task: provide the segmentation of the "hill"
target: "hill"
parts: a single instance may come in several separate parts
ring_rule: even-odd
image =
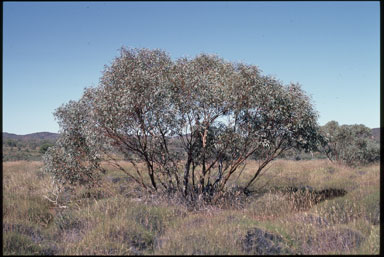
[[[58,133],[46,132],[40,132],[23,135],[19,135],[11,133],[3,132],[3,142],[4,142],[8,139],[24,141],[38,141],[36,142],[43,141],[49,141],[53,142],[56,141],[59,136],[59,134]],[[375,140],[379,142],[380,142],[380,133],[381,129],[379,128],[373,128],[372,130],[372,134]]]
[[[381,128],[373,128],[372,130],[372,134],[375,140],[379,142],[380,142],[380,136]]]
[[[2,161],[8,161],[27,160],[36,161],[41,160],[42,155],[49,146],[53,145],[60,134],[48,132],[42,132],[34,133],[23,135],[19,135],[11,133],[3,132],[2,157]]]
[[[11,133],[3,132],[3,141],[4,141],[8,139],[18,140],[25,141],[41,141],[45,140],[50,141],[56,141],[57,137],[58,139],[59,134],[55,133],[47,132],[40,132],[23,135],[19,135]]]

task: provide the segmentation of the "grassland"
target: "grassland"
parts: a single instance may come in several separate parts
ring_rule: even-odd
[[[273,254],[379,254],[380,234],[380,168],[378,164],[357,168],[351,168],[330,163],[325,160],[291,161],[284,160],[276,160],[254,186],[255,192],[249,197],[238,197],[234,194],[219,206],[205,205],[193,208],[180,204],[177,200],[145,195],[120,172],[109,167],[100,187],[91,189],[78,188],[72,192],[65,192],[58,195],[57,202],[61,208],[47,199],[56,200],[55,188],[49,176],[41,172],[42,163],[25,161],[3,162],[3,254],[8,255],[24,254],[83,255],[177,254]],[[254,161],[249,161],[242,177],[231,182],[233,186],[243,183],[250,177],[255,165]],[[342,195],[325,197],[320,199],[313,197],[313,192],[326,192],[331,189],[344,190]]]

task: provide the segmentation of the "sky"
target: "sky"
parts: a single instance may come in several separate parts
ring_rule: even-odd
[[[380,31],[380,1],[322,2],[291,2],[287,1],[265,2],[246,2],[3,2],[3,131],[22,135],[37,132],[59,132],[59,126],[53,115],[54,110],[71,100],[79,100],[85,87],[97,87],[105,65],[110,65],[118,55],[121,47],[160,49],[165,50],[174,60],[181,57],[194,57],[201,53],[215,54],[228,61],[239,62],[258,66],[264,75],[272,75],[284,83],[300,83],[307,94],[311,96],[313,104],[319,115],[318,124],[323,125],[334,119],[340,124],[363,124],[371,128],[380,127]]]

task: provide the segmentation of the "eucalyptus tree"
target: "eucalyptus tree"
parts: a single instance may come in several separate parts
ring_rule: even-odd
[[[184,197],[192,200],[201,195],[209,199],[220,196],[235,173],[240,176],[247,159],[257,153],[259,165],[243,188],[246,192],[253,184],[267,165],[285,151],[292,148],[308,150],[316,149],[321,139],[316,113],[309,98],[298,84],[284,85],[274,78],[262,75],[256,66],[229,62],[212,55],[202,54],[192,59],[183,58],[173,61],[163,50],[131,49],[122,48],[120,56],[115,59],[110,66],[106,66],[98,87],[85,89],[84,94],[78,102],[73,101],[59,108],[55,113],[61,128],[61,136],[56,145],[48,150],[44,158],[46,170],[54,174],[56,178],[64,183],[76,183],[91,184],[96,183],[104,171],[100,162],[107,161],[122,171],[148,191],[169,192],[181,192]],[[126,170],[117,159],[118,154],[131,163],[134,171]]]
[[[338,122],[334,121],[330,121],[321,128],[321,130],[327,140],[327,143],[322,150],[326,153],[329,160],[334,161],[341,162],[351,166],[362,165],[374,162],[380,160],[380,148],[379,143],[374,141],[371,129],[361,124],[349,125],[343,125],[339,126]]]

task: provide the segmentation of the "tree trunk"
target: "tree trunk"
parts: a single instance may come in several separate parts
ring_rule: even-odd
[[[186,196],[188,192],[189,175],[190,167],[192,160],[191,153],[188,153],[188,156],[187,161],[185,165],[184,176],[184,195]]]

